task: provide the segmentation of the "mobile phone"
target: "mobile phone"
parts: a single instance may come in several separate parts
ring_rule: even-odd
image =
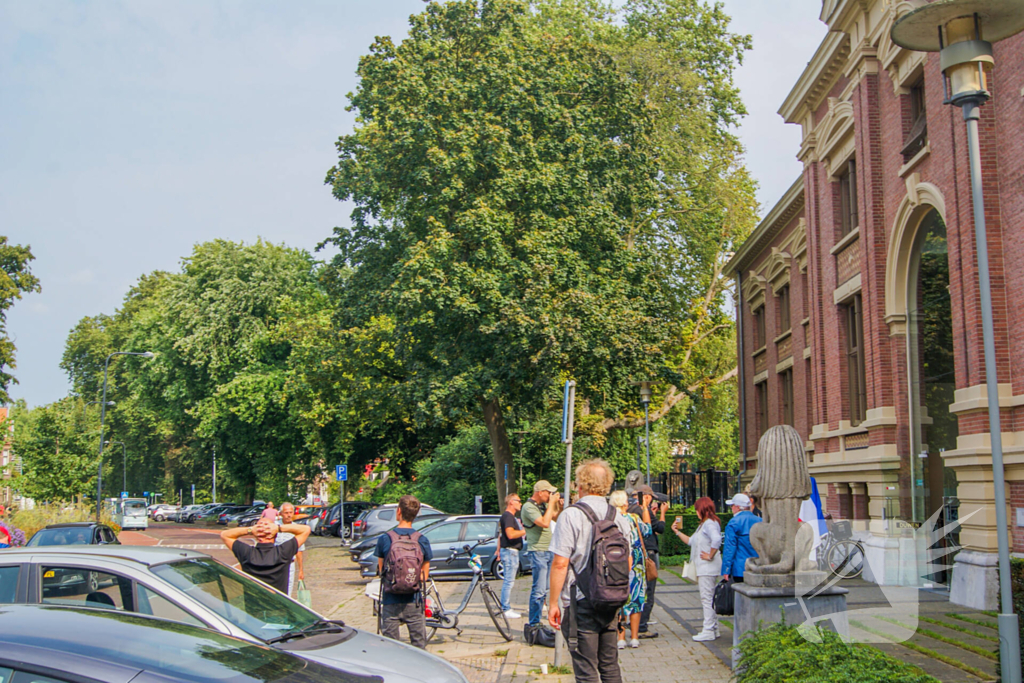
[[[682,517],[680,516],[676,516],[675,521],[676,523],[681,525],[682,523]]]

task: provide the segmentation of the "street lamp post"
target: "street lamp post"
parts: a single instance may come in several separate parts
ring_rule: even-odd
[[[109,440],[104,443],[107,445],[118,444],[122,446],[123,456],[123,484],[122,491],[127,491],[126,480],[127,465],[126,454],[126,447],[124,442],[118,441],[111,441]]]
[[[103,436],[106,408],[108,404],[107,399],[108,374],[109,362],[114,356],[121,355],[141,356],[147,358],[154,358],[153,352],[132,352],[122,351],[112,353],[106,358],[104,366],[104,379],[101,406],[101,421],[99,439],[99,456],[97,485],[96,508],[96,522],[100,522],[102,502],[102,479],[103,447],[104,443]]]
[[[633,382],[640,387],[640,403],[644,406],[645,422],[645,433],[644,440],[646,456],[646,483],[649,487],[651,480],[650,461],[649,430],[649,406],[653,393],[651,386],[652,382],[648,381]]]
[[[1018,0],[938,0],[909,13],[896,22],[891,31],[892,42],[906,49],[928,52],[939,52],[947,104],[961,107],[967,130],[969,161],[982,319],[983,341],[998,543],[1001,608],[998,618],[1001,672],[1006,683],[1021,683],[1021,669],[1018,618],[1013,612],[1001,429],[990,278],[978,125],[980,107],[990,98],[987,77],[994,65],[992,43],[1024,31],[1024,5]]]

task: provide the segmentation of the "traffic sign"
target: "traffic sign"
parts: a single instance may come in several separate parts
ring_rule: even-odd
[[[347,465],[336,465],[336,481],[347,481]]]
[[[126,491],[122,491],[121,494],[121,498],[124,499],[128,498],[129,497],[129,493]]]
[[[144,497],[149,497],[149,492],[147,491],[143,493]]]

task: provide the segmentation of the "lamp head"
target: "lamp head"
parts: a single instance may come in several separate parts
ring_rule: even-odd
[[[141,356],[148,359],[155,357],[155,356],[154,352],[148,351],[143,353],[142,352]]]
[[[1024,5],[1018,0],[938,0],[910,12],[896,21],[891,30],[891,41],[906,49],[929,52],[940,52],[940,65],[943,75],[947,103],[958,105],[967,100],[983,101],[989,98],[987,77],[993,67],[992,44],[1024,30]]]
[[[651,386],[652,382],[648,381],[640,381],[638,382],[633,382],[634,385],[638,385],[640,388],[640,401],[641,405],[648,405],[651,401],[653,393]]]

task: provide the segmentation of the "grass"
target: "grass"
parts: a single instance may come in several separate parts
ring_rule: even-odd
[[[964,615],[956,613],[948,613],[944,616],[955,619],[993,630],[998,631],[998,626],[993,624]]]
[[[506,657],[509,651],[508,649],[496,649],[494,652],[494,656],[497,657]]]
[[[927,656],[967,672],[983,680],[990,680],[991,677],[980,670],[947,656],[930,649],[908,641],[901,641],[895,637],[882,631],[872,628],[856,620],[850,620],[850,624],[864,631],[876,635],[906,648]]]
[[[722,617],[719,617],[718,622],[720,624],[724,625],[730,629],[731,630],[733,630],[733,626],[731,622],[726,619]]]
[[[996,611],[984,610],[980,612],[982,613],[993,618],[998,618],[998,612]]]
[[[998,659],[998,656],[990,650],[955,639],[918,626],[916,632],[927,637],[958,647],[994,661]],[[911,630],[911,627],[893,618],[875,615],[877,619]]]
[[[964,633],[974,637],[998,643],[999,641],[998,637],[977,632],[959,624],[946,622],[929,617],[919,616],[917,620],[936,625],[942,626],[946,628]]]
[[[566,675],[574,673],[571,666],[562,665],[558,666],[552,665],[548,665],[548,675]],[[543,671],[539,668],[529,670],[528,674],[534,674],[541,675]]]

